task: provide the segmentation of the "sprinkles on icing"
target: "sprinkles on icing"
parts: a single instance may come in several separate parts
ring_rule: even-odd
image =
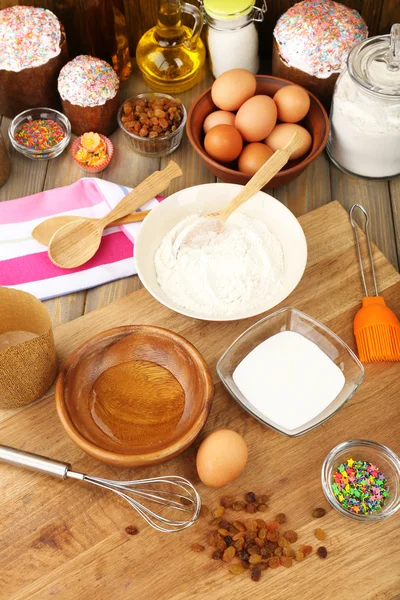
[[[274,36],[279,48],[280,56],[288,66],[297,68],[313,76],[321,78],[328,78],[331,74],[340,72],[345,65],[349,51],[357,44],[368,37],[367,25],[357,11],[332,0],[305,0],[296,4],[280,17],[274,29]]]
[[[58,79],[58,90],[62,99],[67,100],[72,104],[87,107],[92,107],[105,104],[107,101],[115,96],[119,87],[119,79],[110,65],[106,62],[97,58],[85,55],[80,55],[65,65],[60,72]]]
[[[339,466],[337,470],[333,475],[332,486],[332,490],[336,498],[345,509],[355,514],[366,515],[379,511],[383,506],[389,496],[389,486],[385,476],[376,466],[369,462],[361,461],[355,461],[350,458]]]
[[[55,15],[50,11],[45,9],[26,6],[13,6],[0,11],[0,69],[10,71],[20,71],[26,68],[41,66],[60,53],[61,30],[60,23]]]

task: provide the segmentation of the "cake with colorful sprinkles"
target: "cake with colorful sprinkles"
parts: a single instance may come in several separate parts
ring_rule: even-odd
[[[65,35],[63,28],[56,16],[51,11],[41,8],[17,5],[0,10],[0,112],[11,118],[20,112],[29,108],[42,106],[55,108],[59,108],[59,98],[57,92],[57,77],[60,70],[68,60],[68,53]]]
[[[292,7],[279,18],[274,30],[273,61],[272,71],[274,75],[288,79],[305,87],[317,96],[326,106],[330,104],[336,79],[346,64],[347,57],[350,51],[354,46],[368,37],[368,30],[366,24],[358,12],[332,0],[303,0]]]
[[[61,99],[64,112],[70,121],[73,133],[77,135],[90,131],[108,135],[114,131],[117,125],[117,113],[119,105],[118,93],[119,89],[119,79],[110,65],[105,61],[86,55],[80,55],[65,65],[59,74],[58,83],[58,89]]]

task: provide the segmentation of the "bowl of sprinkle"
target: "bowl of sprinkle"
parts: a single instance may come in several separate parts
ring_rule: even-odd
[[[69,144],[71,137],[71,126],[67,117],[58,111],[48,108],[41,107],[26,110],[17,115],[10,123],[8,131],[10,140],[13,148],[23,155],[31,159],[37,160],[54,158],[60,155]]]
[[[72,143],[71,150],[72,157],[82,170],[92,173],[97,173],[103,171],[109,164],[113,155],[114,150],[112,142],[104,135],[92,132],[88,132],[80,136]]]
[[[331,450],[324,461],[321,474],[323,491],[331,506],[341,514],[359,521],[378,521],[395,514],[400,507],[400,459],[392,450],[377,442],[359,439],[341,443]]]

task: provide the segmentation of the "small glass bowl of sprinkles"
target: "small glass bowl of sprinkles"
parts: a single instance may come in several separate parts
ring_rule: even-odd
[[[50,159],[59,156],[69,144],[71,137],[71,126],[67,117],[61,113],[53,109],[40,107],[29,109],[19,114],[11,121],[8,132],[12,146],[19,152],[30,159]]]
[[[330,504],[342,515],[361,521],[377,521],[392,515],[400,508],[400,459],[395,453],[385,446],[373,441],[365,440],[351,440],[340,444],[333,448],[324,461],[321,474],[323,491]]]

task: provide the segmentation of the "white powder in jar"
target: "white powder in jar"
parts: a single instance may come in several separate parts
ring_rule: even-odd
[[[223,73],[229,70],[239,68],[245,69],[256,75],[259,67],[258,46],[258,36],[255,24],[252,22],[247,25],[239,29],[231,30],[218,30],[208,26],[207,40],[211,70],[214,77],[217,78]]]
[[[351,80],[350,76],[346,70],[338,81],[335,91],[331,117],[331,131],[328,146],[328,153],[337,164],[352,173],[372,178],[391,177],[400,174],[400,98],[395,97],[387,99],[363,91]]]
[[[265,223],[241,213],[233,213],[226,222],[223,232],[218,234],[208,230],[191,243],[181,245],[179,251],[175,254],[173,248],[174,241],[183,229],[202,218],[198,215],[191,215],[176,225],[163,239],[155,254],[154,262],[159,285],[166,295],[180,306],[210,317],[228,317],[244,311],[262,310],[269,296],[274,295],[282,284],[284,272],[284,260],[282,247],[278,239],[269,230]]]

